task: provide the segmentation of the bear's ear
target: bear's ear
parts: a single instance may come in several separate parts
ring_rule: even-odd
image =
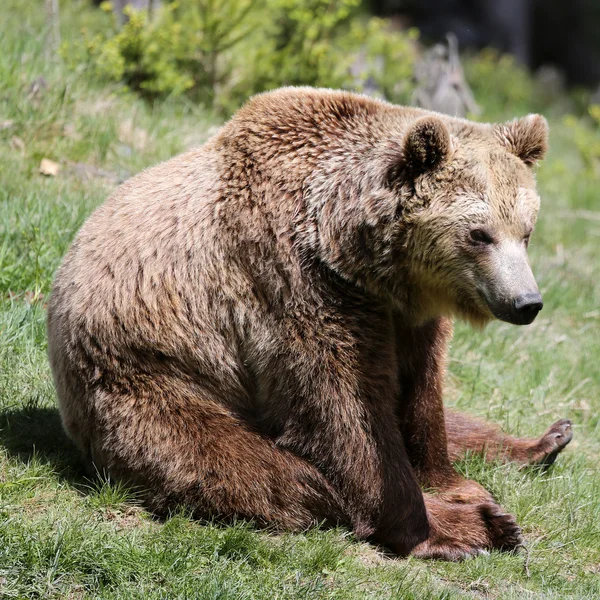
[[[496,137],[507,150],[517,156],[527,165],[532,166],[536,164],[539,160],[543,159],[548,149],[549,126],[546,120],[542,115],[532,114],[527,116],[507,123],[494,125],[494,133]]]
[[[420,118],[412,124],[403,141],[402,156],[403,167],[414,176],[432,170],[446,162],[450,155],[452,147],[449,131],[441,119],[434,116],[426,116]]]

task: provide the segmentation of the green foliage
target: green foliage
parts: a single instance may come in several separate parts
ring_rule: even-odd
[[[342,87],[348,84],[349,70],[352,57],[340,52],[340,27],[348,18],[352,11],[358,4],[360,0],[341,0],[335,3],[328,0],[268,0],[268,13],[272,16],[264,31],[267,35],[267,42],[260,51],[255,72],[258,76],[259,87],[266,89],[283,85],[304,85],[336,87]]]
[[[416,29],[412,29],[407,32],[394,30],[391,26],[390,22],[384,19],[374,17],[366,21],[356,19],[351,22],[349,33],[343,41],[348,46],[346,51],[351,54],[353,49],[361,49],[358,58],[354,53],[354,65],[360,67],[355,76],[355,84],[359,89],[366,83],[373,86],[388,100],[403,104],[408,104],[414,87],[413,80],[414,63],[417,57],[417,45],[418,33]]]
[[[109,30],[87,39],[89,57],[98,74],[114,81],[122,81],[129,87],[147,97],[188,94],[208,107],[232,108],[250,94],[280,85],[291,84],[320,85],[325,81],[340,87],[344,82],[342,61],[327,49],[334,32],[358,0],[343,0],[339,3],[317,0],[306,3],[298,0],[178,0],[162,7],[151,20],[146,12],[126,8],[127,22],[118,31],[115,18]],[[110,4],[104,3],[105,10],[110,10]]]
[[[510,111],[515,114],[523,114],[535,110],[538,102],[535,85],[531,76],[525,68],[519,65],[511,55],[501,54],[496,50],[489,48],[476,54],[465,57],[464,64],[465,75],[477,101],[481,103],[485,99],[484,112],[496,115]]]
[[[95,509],[112,508],[123,508],[127,503],[131,504],[135,503],[136,497],[136,491],[129,488],[121,481],[112,482],[109,476],[98,473],[98,475],[91,483],[88,487],[89,491],[88,498],[89,506]]]
[[[184,56],[182,50],[189,42],[181,24],[175,17],[177,3],[166,6],[155,21],[150,21],[147,12],[134,10],[128,6],[125,10],[127,20],[120,30],[116,30],[116,18],[113,18],[113,26],[108,33],[99,33],[87,40],[87,49],[93,64],[99,75],[115,81],[122,81],[130,88],[150,97],[170,93],[178,95],[192,88],[194,84],[193,76],[179,67],[179,62]],[[111,11],[111,4],[106,2],[102,6],[104,10]]]
[[[86,36],[85,51],[98,76],[119,82],[149,98],[186,94],[207,107],[230,113],[251,94],[286,85],[305,85],[338,88],[361,88],[363,82],[370,79],[390,99],[408,100],[415,50],[415,33],[393,32],[386,21],[375,18],[365,21],[354,14],[361,0],[221,0],[179,0],[165,5],[150,18],[146,12],[126,9],[128,19],[121,29],[117,28],[115,17],[105,31]],[[352,64],[360,64],[360,73],[352,73]],[[111,4],[104,2],[103,9],[110,12]]]
[[[136,11],[129,6],[125,8],[126,22],[119,30],[116,19],[113,15],[110,26],[92,36],[86,36],[86,50],[92,65],[100,76],[112,81],[123,82],[129,88],[148,98],[155,98],[170,95],[177,96],[187,92],[207,106],[212,106],[221,88],[230,78],[236,61],[231,60],[234,49],[255,29],[260,8],[265,3],[261,0],[179,0],[164,4],[151,18],[147,11]],[[103,2],[102,7],[107,13],[113,9],[109,2]]]
[[[580,156],[587,172],[592,176],[600,177],[600,105],[596,104],[589,107],[588,115],[580,118],[573,115],[568,115],[564,117],[564,124],[571,133],[573,141],[579,151]]]

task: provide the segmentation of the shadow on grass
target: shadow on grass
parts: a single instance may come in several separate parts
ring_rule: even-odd
[[[10,456],[27,463],[32,460],[36,460],[51,467],[61,479],[66,481],[81,490],[89,485],[89,474],[84,467],[76,448],[64,432],[59,413],[57,408],[39,407],[26,407],[15,410],[0,411],[0,446],[4,447]]]

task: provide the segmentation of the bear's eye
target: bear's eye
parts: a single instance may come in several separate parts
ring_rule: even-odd
[[[481,229],[475,229],[470,231],[470,240],[473,244],[478,245],[486,245],[493,244],[494,241],[490,234],[485,231]]]
[[[523,237],[523,241],[526,247],[528,247],[530,241],[531,233],[528,233]]]

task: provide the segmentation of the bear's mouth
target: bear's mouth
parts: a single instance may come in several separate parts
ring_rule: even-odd
[[[472,325],[478,327],[482,327],[495,317],[494,316],[485,298],[479,289],[477,295],[469,294],[463,295],[457,299],[456,303],[457,315],[468,322]]]
[[[528,325],[533,322],[542,306],[541,297],[538,292],[522,294],[515,298],[491,300],[483,290],[478,289],[480,296],[485,303],[487,308],[496,319],[515,325]],[[529,310],[524,310],[518,306],[521,299],[529,296],[535,296],[539,297],[539,301],[529,303]]]
[[[490,299],[490,296],[485,289],[478,287],[477,289],[479,300],[478,304],[483,304],[485,308],[485,312],[487,312],[489,317],[492,317],[502,321],[511,323],[511,316],[509,311],[505,302]]]

